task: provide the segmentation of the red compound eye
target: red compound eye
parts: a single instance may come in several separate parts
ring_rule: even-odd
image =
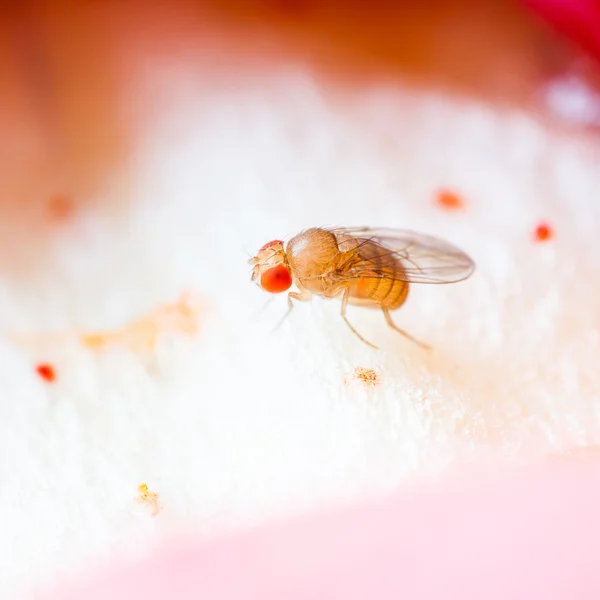
[[[279,244],[283,244],[284,243],[280,240],[273,240],[264,245],[260,250],[261,251],[265,250],[271,247]]]
[[[270,293],[280,293],[289,289],[292,284],[292,277],[289,269],[283,265],[279,265],[266,270],[261,276],[261,287],[266,291]]]

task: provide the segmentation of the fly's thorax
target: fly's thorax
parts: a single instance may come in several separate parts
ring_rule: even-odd
[[[337,257],[339,251],[336,239],[332,233],[320,228],[311,228],[293,237],[288,243],[286,251],[287,260],[295,276],[299,278],[310,278],[322,275]]]
[[[314,275],[303,278],[296,278],[297,286],[307,290],[314,294],[327,298],[334,297],[340,289],[340,283],[333,267]]]

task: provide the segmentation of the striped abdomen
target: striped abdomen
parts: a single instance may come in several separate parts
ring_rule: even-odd
[[[365,277],[357,279],[350,284],[349,303],[375,307],[383,306],[391,310],[396,310],[405,302],[409,289],[409,283],[403,280],[404,271],[400,262],[393,256],[379,245],[365,240],[360,240],[360,245],[355,251],[360,257],[361,265],[368,263],[369,269],[376,273],[379,277]]]

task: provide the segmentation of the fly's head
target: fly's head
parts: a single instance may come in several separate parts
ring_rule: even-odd
[[[270,293],[280,293],[289,289],[292,284],[292,274],[285,253],[283,240],[274,240],[264,245],[258,252],[257,255],[248,261],[253,267],[252,275],[251,279],[263,290]]]

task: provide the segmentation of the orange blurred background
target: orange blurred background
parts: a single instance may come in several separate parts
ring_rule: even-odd
[[[0,167],[2,214],[26,212],[31,218],[50,212],[59,217],[67,215],[73,204],[99,196],[109,173],[127,171],[136,138],[137,126],[159,109],[152,96],[140,93],[129,85],[132,73],[145,69],[148,59],[198,64],[199,78],[203,69],[243,69],[251,63],[281,63],[287,60],[306,63],[323,76],[349,85],[360,84],[371,78],[397,78],[474,95],[489,101],[528,104],[540,82],[567,67],[575,52],[519,2],[463,0],[419,2],[365,2],[361,0],[290,0],[186,1],[156,2],[133,0],[127,2],[71,1],[39,2],[26,1],[3,4],[0,20],[0,71],[3,83],[0,98],[0,134],[3,140]]]

